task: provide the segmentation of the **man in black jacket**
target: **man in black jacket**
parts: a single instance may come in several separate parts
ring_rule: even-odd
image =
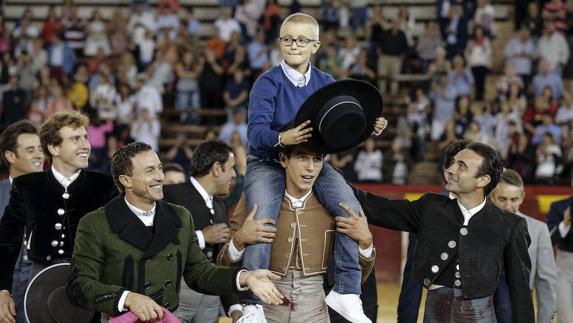
[[[118,194],[111,176],[84,170],[87,166],[91,148],[87,136],[86,128],[89,122],[88,118],[78,112],[64,112],[53,115],[40,128],[40,138],[43,150],[52,163],[51,169],[41,172],[27,174],[14,178],[10,199],[0,223],[0,298],[0,322],[15,322],[14,317],[25,313],[16,313],[10,292],[14,267],[19,254],[25,231],[28,239],[26,244],[28,256],[32,263],[30,278],[48,266],[56,263],[69,262],[73,249],[76,231],[79,220],[86,214],[102,206]]]
[[[369,223],[393,229],[417,233],[418,238],[412,276],[429,290],[425,308],[425,322],[466,322],[473,319],[482,322],[496,322],[492,296],[496,290],[500,273],[505,270],[513,310],[512,317],[514,322],[534,322],[533,304],[529,287],[529,276],[531,265],[528,253],[529,237],[525,220],[516,215],[508,214],[495,206],[485,198],[497,184],[503,169],[501,158],[497,152],[487,145],[472,143],[456,155],[452,164],[447,170],[446,189],[456,195],[457,199],[435,194],[427,194],[413,203],[403,200],[393,201],[366,193],[358,193],[360,202],[368,217]],[[342,203],[342,206],[352,216],[354,212]]]
[[[226,241],[229,233],[226,201],[222,197],[230,195],[231,182],[236,178],[235,165],[235,156],[231,148],[223,142],[217,141],[207,141],[198,146],[194,152],[190,164],[190,181],[180,184],[164,186],[164,200],[173,203],[184,206],[192,215],[200,248],[210,261],[214,263],[219,250]],[[217,322],[219,314],[219,297],[200,293],[189,289],[183,281],[180,296],[180,304],[176,314],[182,322]],[[237,294],[220,296],[225,309],[234,322],[241,316],[242,311]],[[241,178],[246,172],[246,158],[239,158],[238,174]]]

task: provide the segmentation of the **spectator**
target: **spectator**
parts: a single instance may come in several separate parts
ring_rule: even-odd
[[[107,35],[106,25],[102,19],[100,11],[97,9],[95,9],[92,14],[92,18],[86,28],[87,37],[85,42],[84,55],[89,56],[93,56],[97,53],[98,49],[102,49],[105,56],[109,56],[111,53],[111,49]]]
[[[539,7],[537,2],[532,1],[527,4],[527,15],[520,22],[520,27],[527,29],[533,38],[537,39],[541,34],[542,21],[541,16],[539,12]]]
[[[450,62],[446,58],[446,50],[441,47],[436,48],[435,56],[436,58],[434,62],[429,65],[428,72],[432,85],[433,84],[437,83],[441,77],[441,76],[446,75],[446,76],[450,73],[451,66]]]
[[[507,167],[516,170],[524,180],[529,183],[534,183],[534,178],[533,178],[535,167],[535,151],[529,143],[527,135],[523,133],[516,135],[516,140],[512,140],[510,145],[507,163]]]
[[[536,147],[543,143],[544,137],[547,133],[551,135],[556,145],[559,145],[561,141],[561,128],[554,123],[553,118],[550,114],[545,114],[542,118],[542,123],[537,126],[533,135],[531,138],[531,144]]]
[[[459,54],[452,59],[453,65],[453,69],[449,71],[449,75],[450,83],[455,87],[458,96],[471,96],[474,83],[474,77],[472,73],[469,69],[465,67],[464,59]]]
[[[565,92],[564,95],[564,99],[562,102],[562,104],[557,111],[555,119],[555,122],[560,125],[562,125],[569,124],[572,119],[573,121],[573,98],[570,92]]]
[[[480,105],[474,104],[470,107],[473,117],[473,121],[477,122],[481,130],[482,134],[486,137],[488,141],[492,141],[495,135],[496,121],[496,116],[492,115],[491,110],[491,104],[486,104],[482,106]]]
[[[104,171],[103,167],[105,163],[107,152],[106,146],[107,140],[107,136],[113,132],[113,122],[110,120],[104,121],[99,119],[97,115],[90,118],[90,123],[86,130],[87,130],[88,137],[91,147],[91,152],[89,158],[89,168],[93,170]]]
[[[65,76],[70,74],[73,70],[75,63],[76,59],[76,55],[72,48],[71,48],[63,42],[59,35],[55,35],[53,38],[52,45],[48,47],[48,65],[50,68],[50,76],[56,78],[59,83],[63,84]]]
[[[490,42],[484,34],[483,28],[479,25],[474,27],[473,39],[470,41],[466,50],[466,58],[475,80],[476,89],[475,94],[475,99],[481,101],[484,99],[486,78],[492,66],[492,51]]]
[[[370,67],[367,63],[369,58],[367,57],[368,53],[366,48],[361,49],[355,62],[352,63],[349,67],[344,73],[347,76],[356,79],[367,81],[374,85],[376,84],[376,74],[375,70]]]
[[[321,59],[319,63],[320,65],[320,69],[326,73],[330,74],[333,78],[338,79],[342,78],[343,73],[343,69],[342,62],[339,58],[337,54],[337,47],[333,45],[328,45],[326,49],[326,56]]]
[[[207,48],[203,51],[205,56],[199,63],[201,73],[199,78],[200,98],[201,106],[205,108],[219,108],[223,107],[222,92],[223,94],[223,78],[224,70],[219,59],[217,59],[213,50]]]
[[[234,109],[232,114],[232,118],[227,121],[222,127],[218,136],[220,140],[230,145],[233,133],[238,133],[240,140],[243,145],[247,145],[248,143],[247,131],[246,116],[246,110],[242,109]]]
[[[469,125],[473,120],[473,116],[470,109],[471,103],[471,98],[467,95],[458,96],[456,101],[456,105],[454,117],[454,121],[456,137],[460,138],[464,138],[464,133],[466,132]]]
[[[60,20],[57,16],[56,11],[56,7],[52,5],[48,8],[48,13],[42,24],[42,30],[41,34],[43,42],[48,45],[52,43],[53,36],[60,32],[62,26]]]
[[[438,82],[434,84],[430,96],[433,102],[433,114],[431,132],[431,138],[434,142],[442,137],[446,125],[453,115],[455,110],[455,102],[457,95],[455,87],[449,83],[449,79],[447,75],[443,75],[439,77]],[[444,147],[448,146],[446,143]]]
[[[32,63],[32,60],[28,52],[22,52],[18,58],[17,67],[17,75],[19,75],[20,88],[25,91],[26,95],[26,100],[24,103],[27,108],[30,100],[30,96],[37,82],[36,77],[38,70],[37,71]]]
[[[495,10],[493,6],[489,2],[489,0],[477,0],[477,6],[474,17],[473,22],[474,22],[474,26],[478,25],[482,27],[485,35],[490,38],[494,37],[496,33],[495,22]]]
[[[251,80],[254,81],[260,74],[271,66],[270,59],[270,50],[269,46],[265,44],[264,39],[264,32],[261,30],[256,33],[256,38],[250,42],[247,48],[248,57],[250,66],[252,70],[252,75]]]
[[[103,48],[100,47],[96,49],[96,54],[88,60],[87,64],[88,70],[89,75],[92,76],[102,69],[101,68],[105,65],[106,69],[111,69],[112,64],[110,59],[106,56]]]
[[[176,139],[173,145],[167,152],[165,156],[168,161],[181,165],[186,175],[189,171],[190,161],[193,155],[193,151],[187,142],[187,138],[183,134],[179,134]]]
[[[242,70],[244,76],[248,78],[251,73],[251,69],[247,55],[245,47],[239,45],[236,50],[234,55],[229,62],[231,63],[227,70],[228,75],[232,76],[236,70]]]
[[[119,57],[126,53],[129,48],[129,37],[127,33],[127,24],[128,24],[121,7],[116,7],[113,11],[110,21],[107,23],[106,30],[109,36],[109,41],[111,49],[111,55]]]
[[[87,68],[85,64],[81,64],[76,67],[76,71],[74,74],[72,83],[66,95],[68,99],[75,109],[79,111],[83,111],[89,100],[89,90],[86,84],[88,77]]]
[[[81,56],[85,47],[86,35],[85,28],[86,30],[86,24],[85,20],[80,17],[78,11],[77,7],[73,6],[71,9],[70,16],[62,19],[63,33],[63,37],[65,42],[67,46],[74,50],[76,56]]]
[[[510,124],[513,124],[518,132],[522,132],[522,124],[520,116],[514,111],[512,111],[507,101],[501,101],[500,106],[500,112],[496,116],[495,139],[495,146],[499,152],[505,152],[509,151],[509,145],[511,144],[510,135]]]
[[[136,46],[140,46],[148,32],[155,32],[157,28],[156,27],[156,18],[152,11],[147,9],[146,3],[141,2],[136,2],[133,12],[131,12],[127,27],[128,35],[131,35],[131,39],[132,43]]]
[[[133,87],[135,84],[138,70],[133,55],[129,52],[123,52],[120,57],[118,63],[115,67],[115,74],[117,78],[117,81],[122,82],[128,84]]]
[[[226,42],[230,40],[232,33],[235,32],[241,33],[241,28],[238,21],[231,16],[232,12],[232,9],[224,6],[221,10],[221,16],[215,20],[214,25],[218,28],[220,40],[221,39]]]
[[[162,35],[164,34],[167,36],[163,39],[158,39],[158,41],[164,40],[166,39],[173,40],[176,38],[176,34],[180,24],[179,17],[176,13],[171,11],[169,4],[162,4],[158,6],[157,24],[156,26],[157,30],[163,31]]]
[[[537,53],[540,59],[545,61],[549,64],[549,68],[551,72],[561,76],[563,67],[567,64],[570,54],[569,46],[564,36],[560,33],[556,31],[555,24],[550,21],[545,21],[544,25],[545,27],[542,35],[537,44]]]
[[[243,0],[242,3],[237,6],[235,13],[235,18],[246,32],[247,39],[252,39],[256,37],[257,33],[257,29],[259,25],[259,21],[262,15],[264,8],[260,6],[256,1],[250,0]],[[263,35],[263,43],[264,41],[264,33]]]
[[[387,79],[391,81],[391,88],[390,93],[394,95],[398,93],[398,83],[393,79],[401,73],[402,65],[404,59],[408,51],[408,45],[405,33],[400,28],[400,21],[397,19],[391,22],[391,29],[387,31],[383,32],[381,40],[380,40],[378,64],[378,75],[384,78],[379,83],[379,88],[382,93],[386,93],[386,81]]]
[[[542,14],[543,20],[548,21],[553,21],[555,25],[556,30],[563,34],[565,33],[566,29],[566,22],[565,17],[566,19],[567,8],[565,3],[561,0],[551,0],[544,3]]]
[[[524,84],[520,76],[516,74],[516,70],[515,66],[511,63],[506,63],[505,68],[505,73],[498,78],[496,83],[497,95],[498,99],[507,99],[511,87],[515,85],[518,89],[518,91],[524,90]]]
[[[475,121],[471,121],[468,125],[466,131],[463,136],[463,140],[468,140],[474,142],[479,142],[485,144],[490,144],[490,138],[489,138],[482,132],[480,127],[478,123]]]
[[[6,52],[10,49],[10,32],[7,26],[6,27],[6,22],[3,16],[0,13],[0,55]]]
[[[120,81],[117,86],[117,94],[115,98],[115,106],[117,107],[118,115],[116,121],[116,128],[120,129],[127,128],[134,119],[135,107],[135,98],[133,94],[129,85]]]
[[[181,165],[182,164],[174,163],[170,162],[163,165],[163,170],[165,177],[164,182],[163,180],[164,185],[177,184],[186,182],[186,172]]]
[[[392,160],[393,162],[391,182],[393,184],[399,185],[403,185],[407,183],[408,177],[408,167],[406,158],[400,137],[396,136],[392,141],[391,147],[392,153]]]
[[[135,89],[135,112],[134,114],[136,119],[143,120],[141,116],[143,110],[147,111],[148,118],[152,120],[158,120],[158,114],[163,111],[163,104],[161,95],[157,89],[145,83],[146,75],[140,74],[137,78]]]
[[[30,57],[34,59],[31,62],[34,70],[38,72],[43,68],[47,67],[48,61],[48,55],[47,51],[43,46],[42,39],[38,38],[34,38],[32,42],[32,48],[30,53],[29,51]]]
[[[244,77],[243,70],[237,69],[233,74],[231,78],[227,82],[223,95],[223,99],[225,103],[225,108],[227,112],[228,120],[233,120],[233,111],[236,110],[241,109],[246,111],[248,104],[248,100],[250,88],[250,84]]]
[[[180,121],[184,123],[190,122],[197,125],[200,121],[199,108],[200,110],[199,91],[198,81],[200,72],[198,68],[197,59],[192,51],[186,51],[183,55],[181,62],[177,62],[176,73],[177,77],[176,92],[175,108],[180,110],[191,109],[196,110],[190,114],[186,112],[180,115]]]
[[[212,26],[212,31],[211,35],[207,40],[205,43],[204,50],[208,49],[213,51],[214,53],[216,58],[221,60],[224,58],[227,45],[226,42],[221,39],[219,35],[219,30],[216,26]]]
[[[382,169],[383,163],[383,155],[381,150],[376,148],[376,143],[373,137],[368,137],[364,143],[364,149],[358,153],[354,166],[357,176],[358,181],[363,182],[381,182],[383,179]]]
[[[155,152],[159,151],[159,147],[158,140],[160,133],[161,128],[159,120],[151,115],[150,110],[144,106],[139,109],[140,111],[138,117],[132,122],[131,129],[131,136],[134,140],[146,143],[150,145]]]
[[[194,14],[194,8],[191,6],[187,9],[186,14],[186,19],[187,23],[186,27],[188,31],[191,35],[195,37],[199,37],[203,29],[203,27],[200,21],[198,20]]]
[[[333,167],[342,173],[343,177],[350,182],[357,182],[357,175],[354,169],[354,165],[355,155],[353,148],[352,150],[340,153],[332,154],[330,156],[330,162]]]
[[[386,30],[389,24],[382,12],[382,6],[379,4],[373,4],[371,8],[370,18],[367,22],[366,27],[367,38],[369,42],[369,51],[374,52],[378,52],[379,43],[383,36],[384,30]]]
[[[397,18],[400,22],[400,29],[404,32],[409,46],[411,47],[415,46],[414,38],[418,36],[416,28],[416,21],[414,16],[409,10],[408,6],[401,4],[398,9],[398,18]]]
[[[176,51],[174,47],[167,47],[162,50],[158,51],[156,60],[152,64],[149,70],[150,74],[147,84],[154,87],[162,94],[168,94],[170,91],[170,86],[174,79],[175,79],[173,66],[174,68],[176,60]]]
[[[10,76],[10,87],[3,92],[2,99],[2,106],[0,112],[1,118],[0,118],[2,126],[6,127],[20,120],[26,119],[27,116],[26,95],[25,91],[20,88],[20,84],[19,79],[16,75]]]
[[[156,44],[153,31],[146,31],[145,34],[144,39],[139,43],[138,48],[138,71],[141,72],[145,71],[152,62],[154,58]]]
[[[350,2],[350,8],[352,12],[351,17],[351,24],[350,22],[352,28],[357,34],[362,35],[364,34],[364,28],[366,24],[368,17],[368,8],[369,0],[355,0]]]
[[[446,44],[447,58],[450,59],[457,55],[463,55],[468,40],[467,19],[461,14],[459,5],[452,5],[449,9],[448,17],[445,31],[444,36],[445,42]]]
[[[549,86],[552,90],[555,99],[559,100],[562,98],[564,90],[563,81],[560,75],[553,72],[550,63],[546,60],[541,60],[539,64],[539,72],[535,76],[532,83],[533,89],[533,93],[535,96],[539,96],[543,94],[545,87]]]
[[[97,114],[97,118],[103,122],[116,120],[118,113],[116,102],[116,98],[117,94],[115,86],[111,84],[109,78],[105,75],[100,75],[100,81],[98,85],[90,95],[90,103],[91,107],[95,110]],[[104,144],[105,140],[100,140],[101,143]]]
[[[71,110],[73,107],[71,103],[64,95],[62,87],[59,84],[55,83],[50,86],[51,95],[47,104],[44,117],[45,119],[57,112]]]
[[[526,96],[524,93],[520,92],[519,88],[516,84],[512,84],[510,87],[508,96],[507,100],[510,106],[511,110],[515,111],[519,114],[517,115],[523,116],[526,110],[527,106],[527,101]]]
[[[20,24],[15,26],[12,33],[13,37],[14,47],[13,53],[17,58],[22,51],[30,52],[32,44],[32,39],[39,37],[41,33],[40,27],[32,21],[32,14],[30,10],[26,10],[23,17],[20,21]]]
[[[320,10],[322,19],[322,24],[325,31],[332,30],[337,30],[340,25],[341,18],[339,8],[340,10],[340,4],[339,0],[321,0],[321,6]]]
[[[556,177],[561,171],[561,160],[562,154],[561,150],[557,144],[555,144],[553,136],[547,132],[544,137],[543,141],[536,150],[536,157],[537,165],[535,169],[535,179],[536,183],[543,184],[552,185],[555,183]]]
[[[344,47],[339,48],[338,56],[341,62],[342,69],[349,69],[351,65],[355,63],[361,50],[360,46],[357,45],[356,38],[352,35],[350,35],[345,38],[344,43]]]
[[[507,43],[504,50],[504,54],[508,64],[514,65],[516,74],[522,78],[526,93],[531,79],[533,58],[535,54],[535,46],[530,36],[530,31],[526,27],[519,30],[518,34],[512,37]]]
[[[32,102],[30,108],[28,112],[28,119],[34,123],[37,126],[41,125],[44,119],[44,116],[48,101],[49,97],[47,88],[44,86],[40,86],[35,92],[35,97]]]
[[[436,59],[436,49],[442,45],[442,40],[436,25],[433,21],[428,21],[424,32],[419,38],[416,47],[416,51],[421,61],[421,72],[426,73],[430,64]]]
[[[523,118],[524,127],[528,134],[533,134],[537,126],[542,123],[543,115],[548,114],[555,115],[556,111],[552,110],[548,102],[541,96],[537,96],[534,100],[534,105],[527,108]]]
[[[430,107],[430,100],[425,94],[422,88],[417,88],[415,92],[415,99],[408,107],[406,119],[412,134],[411,156],[413,157],[415,161],[421,161],[426,151],[426,143],[427,137],[430,132],[430,125],[428,121],[428,115]]]
[[[265,42],[268,44],[274,41],[278,38],[279,34],[279,28],[281,23],[280,10],[276,0],[268,0],[263,14],[263,29],[265,33]]]

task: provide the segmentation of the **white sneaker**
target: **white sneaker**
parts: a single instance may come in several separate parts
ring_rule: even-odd
[[[242,317],[237,320],[237,323],[267,323],[267,321],[264,314],[263,306],[258,304],[254,305],[249,305],[243,306],[243,313]]]
[[[342,316],[349,321],[353,323],[372,323],[371,321],[364,313],[359,295],[353,294],[340,294],[332,290],[331,290],[325,299],[326,304]]]

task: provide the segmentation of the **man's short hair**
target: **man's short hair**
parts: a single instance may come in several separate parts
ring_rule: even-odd
[[[317,39],[314,40],[318,40],[319,36],[319,25],[316,19],[313,17],[307,14],[301,13],[294,13],[285,18],[282,23],[280,29],[281,34],[284,27],[287,23],[291,23],[308,24],[313,26],[315,30],[315,35]]]
[[[445,156],[443,165],[443,169],[445,170],[447,169],[453,164],[455,156],[462,150],[466,148],[468,145],[472,143],[472,141],[468,140],[457,140],[448,146],[445,151]]]
[[[231,153],[233,152],[230,146],[218,140],[210,140],[204,142],[197,146],[190,161],[190,175],[194,177],[201,177],[207,175],[214,164],[218,162],[223,166],[229,158]]]
[[[7,127],[0,135],[0,158],[2,165],[3,165],[9,168],[10,164],[4,155],[6,151],[10,151],[17,155],[17,140],[20,135],[25,134],[33,134],[38,135],[38,131],[35,125],[31,122],[27,120],[20,120]]]
[[[82,127],[87,127],[89,124],[89,118],[85,115],[79,112],[71,110],[72,111],[59,112],[52,115],[41,125],[39,133],[42,146],[44,152],[49,161],[52,161],[52,157],[48,149],[48,145],[56,146],[60,145],[64,139],[60,135],[59,130],[67,126],[76,129]]]
[[[279,147],[278,152],[283,154],[288,158],[290,158],[296,147],[301,147],[308,150],[308,151],[313,152],[308,146],[303,143],[295,145],[287,145]],[[316,154],[318,154],[324,157],[324,154],[319,152]]]
[[[111,172],[114,182],[121,192],[125,192],[125,189],[118,178],[122,175],[132,176],[133,168],[133,164],[131,159],[142,152],[151,151],[152,147],[146,143],[140,142],[133,142],[118,149],[114,154],[112,158],[111,165]]]
[[[470,144],[465,148],[471,150],[482,157],[483,159],[482,163],[479,168],[477,172],[476,177],[487,175],[491,176],[490,177],[490,182],[484,188],[484,195],[487,196],[497,185],[501,177],[503,170],[503,162],[501,157],[499,153],[494,149],[490,146],[482,143],[475,142]]]
[[[515,170],[511,169],[505,169],[502,174],[500,179],[500,183],[501,182],[514,186],[521,188],[524,188],[524,183],[521,177]]]
[[[177,172],[185,174],[185,170],[184,169],[180,164],[172,162],[170,162],[163,165],[163,172],[166,173],[171,171],[173,172]]]

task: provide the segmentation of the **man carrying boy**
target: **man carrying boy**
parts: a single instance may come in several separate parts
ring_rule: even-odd
[[[309,120],[289,130],[280,132],[286,125],[291,123],[304,101],[313,93],[334,81],[333,77],[311,66],[310,60],[320,47],[318,22],[307,14],[296,13],[286,18],[281,26],[279,41],[284,61],[261,75],[255,83],[250,95],[248,132],[249,144],[249,160],[245,185],[247,201],[247,209],[251,210],[255,204],[259,207],[254,219],[278,219],[281,202],[284,196],[285,182],[284,172],[277,160],[277,147],[294,145],[306,142],[313,136]],[[361,314],[360,322],[369,320],[364,316],[359,298],[360,290],[360,276],[358,244],[345,234],[337,234],[334,245],[335,263],[335,286],[326,298],[326,303],[343,316],[348,317],[357,322],[356,318],[349,314],[359,307]],[[322,169],[314,186],[315,195],[332,215],[347,216],[337,204],[343,200],[355,210],[360,210],[360,206],[343,177],[327,164]],[[271,245],[266,242],[248,246],[243,257],[243,265],[249,269],[269,267]],[[261,304],[252,294],[244,293],[241,300],[247,304]],[[377,136],[385,126],[386,121],[380,117],[372,128]],[[382,105],[381,99],[371,98]]]

